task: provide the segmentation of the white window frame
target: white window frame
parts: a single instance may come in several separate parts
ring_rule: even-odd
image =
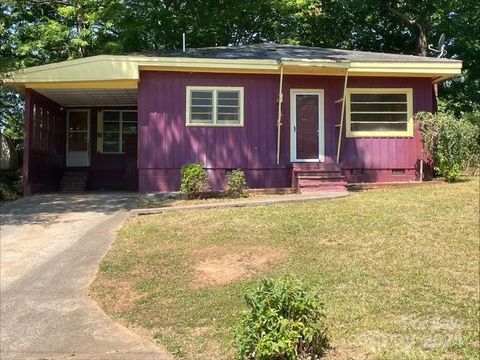
[[[215,127],[244,127],[244,87],[228,87],[206,86],[186,86],[186,126]],[[217,97],[218,91],[239,91],[239,124],[221,124],[217,123]],[[191,101],[191,95],[192,91],[212,91],[213,111],[213,123],[191,123],[191,111],[190,107]]]
[[[380,137],[384,138],[393,137],[413,137],[413,88],[348,88],[346,94],[346,136],[350,138],[365,137]],[[378,131],[351,131],[351,94],[406,94],[407,102],[407,130],[403,131],[390,131],[386,130]],[[375,112],[378,113],[404,113],[404,111],[400,112]]]
[[[99,121],[97,132],[101,132],[102,135],[101,140],[101,149],[98,145],[99,149],[102,154],[124,154],[125,152],[122,145],[123,139],[123,113],[129,112],[133,112],[137,113],[137,137],[138,135],[138,110],[104,109],[100,111],[100,115],[99,117],[101,121]],[[119,151],[117,152],[107,151],[103,151],[104,135],[104,112],[120,112],[119,127]]]

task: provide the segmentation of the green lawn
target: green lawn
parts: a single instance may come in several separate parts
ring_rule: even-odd
[[[479,348],[478,328],[479,316],[479,177],[456,184],[441,184],[415,188],[378,190],[352,194],[349,198],[309,203],[268,207],[223,209],[152,215],[129,220],[118,235],[118,239],[101,264],[98,276],[92,286],[92,292],[105,311],[113,317],[153,338],[181,358],[194,359],[225,359],[234,357],[231,329],[243,307],[242,288],[261,276],[274,276],[291,273],[320,288],[325,303],[332,347],[327,359],[476,359]]]

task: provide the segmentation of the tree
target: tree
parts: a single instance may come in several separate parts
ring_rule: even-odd
[[[407,54],[428,55],[428,43],[435,43],[442,32],[446,33],[448,57],[463,59],[464,72],[461,78],[443,83],[440,89],[441,102],[457,114],[480,108],[480,2],[473,0],[276,0],[33,0],[3,0],[0,7],[0,72],[13,69],[104,53],[152,52],[168,49],[180,49],[182,45],[182,33],[186,33],[187,47],[196,47],[249,44],[267,41],[314,46]],[[21,99],[13,97],[4,89],[0,93],[0,109],[16,110]],[[3,121],[0,127],[12,126]]]
[[[347,48],[356,50],[386,52],[405,54],[429,55],[428,44],[435,43],[441,34],[445,33],[447,37],[446,48],[448,52],[447,57],[464,61],[464,71],[460,78],[442,83],[440,87],[440,100],[459,117],[463,113],[480,108],[480,3],[476,0],[435,0],[429,1],[407,0],[319,0],[318,5],[319,12],[307,13],[304,19],[304,30],[298,40],[302,44],[315,46]]]

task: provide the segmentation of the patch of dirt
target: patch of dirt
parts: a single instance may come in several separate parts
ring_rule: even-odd
[[[322,359],[329,360],[366,360],[370,359],[368,355],[364,354],[357,348],[347,345],[332,344],[330,349],[327,349],[326,353]]]
[[[249,277],[257,271],[272,263],[279,261],[285,257],[285,252],[275,248],[260,246],[254,246],[252,247],[212,247],[204,250],[195,257],[203,259],[196,264],[195,269],[196,275],[192,287],[199,288],[210,286],[226,285]]]
[[[113,281],[106,279],[101,279],[97,278],[90,292],[90,293],[97,302],[102,304],[102,306],[107,313],[119,313],[127,311],[135,307],[137,301],[144,297],[133,289],[132,289],[128,281]]]
[[[192,335],[195,337],[199,337],[203,335],[213,331],[214,327],[212,326],[199,326],[192,329]]]

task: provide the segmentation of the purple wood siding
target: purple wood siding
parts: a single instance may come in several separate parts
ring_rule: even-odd
[[[344,143],[342,149],[341,163],[343,169],[376,169],[380,170],[393,169],[405,169],[414,170],[418,167],[418,163],[422,147],[421,137],[415,125],[415,129],[413,138],[404,137],[390,138],[367,137],[363,138],[344,138]],[[348,83],[349,88],[413,88],[413,110],[414,114],[420,111],[433,111],[432,92],[432,85],[430,79],[412,78],[376,78],[359,77],[355,78],[351,78]]]
[[[209,171],[212,188],[223,188],[224,169],[242,168],[246,171],[250,187],[264,187],[264,183],[274,187],[289,187],[289,152],[282,154],[281,164],[277,167],[275,155],[276,137],[276,102],[278,91],[278,76],[272,75],[199,74],[164,72],[142,72],[139,92],[139,155],[140,191],[150,191],[154,190],[167,191],[179,190],[179,167],[190,162],[202,162]],[[245,115],[245,127],[186,127],[186,86],[229,86],[244,87]],[[263,173],[257,172],[264,169]]]
[[[42,95],[30,89],[26,89],[25,95],[24,156],[24,191],[25,195],[30,195],[34,193],[48,191],[57,190],[59,185],[65,161],[65,113],[58,104],[54,102]]]
[[[325,151],[325,162],[331,163],[336,161],[338,129],[334,126],[340,122],[341,104],[334,102],[343,96],[343,77],[333,76],[284,76],[284,96],[280,164],[276,165],[276,130],[279,75],[210,74],[202,73],[142,71],[139,89],[139,153],[138,162],[140,191],[174,191],[179,189],[179,170],[182,165],[191,162],[202,162],[208,170],[210,182],[214,189],[223,188],[225,169],[241,168],[246,171],[248,184],[251,188],[262,187],[291,187],[290,138],[290,89],[324,89]],[[347,139],[343,137],[341,163],[348,176],[351,169],[387,170],[396,169],[408,169],[407,174],[416,169],[421,147],[420,137],[417,132],[413,138],[365,138]],[[245,112],[244,127],[237,128],[219,127],[185,127],[186,105],[186,86],[227,86],[244,87]],[[429,79],[406,78],[380,78],[358,77],[349,79],[348,87],[397,87],[414,88],[414,111],[432,111],[432,86]]]
[[[91,158],[89,188],[93,190],[125,190],[138,191],[137,152],[137,143],[135,138],[126,140],[125,149],[125,154],[108,154],[100,153],[97,148],[97,129],[98,111],[103,108],[91,108],[91,135]],[[136,110],[136,108],[129,107],[127,108],[115,108],[118,110]],[[114,109],[109,106],[108,110]]]

